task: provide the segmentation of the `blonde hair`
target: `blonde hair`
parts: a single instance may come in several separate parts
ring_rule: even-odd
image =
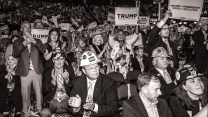
[[[5,64],[7,67],[8,63],[8,60],[10,56],[14,58],[15,64],[16,66],[18,62],[18,59],[13,57],[12,55],[8,55],[6,58]]]

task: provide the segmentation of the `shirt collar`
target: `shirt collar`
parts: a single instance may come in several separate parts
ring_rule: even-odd
[[[158,101],[154,103],[150,102],[142,91],[140,91],[139,94],[143,103],[147,108],[151,108],[157,104],[158,102]]]
[[[164,76],[164,73],[168,71],[167,70],[166,68],[164,71],[156,67],[155,67],[162,76]]]

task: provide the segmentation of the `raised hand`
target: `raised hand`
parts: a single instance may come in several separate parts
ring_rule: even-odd
[[[68,105],[75,108],[80,108],[81,104],[81,98],[77,93],[76,97],[70,97],[70,99],[68,101]]]

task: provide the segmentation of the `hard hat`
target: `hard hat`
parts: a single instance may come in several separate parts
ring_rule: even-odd
[[[100,61],[94,53],[90,51],[86,51],[82,54],[81,59],[80,66],[92,65],[93,64],[101,62]]]

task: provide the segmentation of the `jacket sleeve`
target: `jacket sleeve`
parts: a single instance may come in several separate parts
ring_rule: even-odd
[[[118,110],[118,99],[117,95],[115,82],[111,83],[109,83],[109,85],[107,89],[106,88],[105,97],[106,99],[105,104],[98,104],[98,113],[94,113],[93,111],[93,115],[98,116],[111,116],[115,115],[118,111],[117,108]]]
[[[122,113],[123,117],[137,117],[135,113],[128,103],[125,101],[124,101],[122,106],[123,108],[123,109]]]
[[[157,38],[156,38],[158,35],[160,31],[160,29],[156,24],[150,32],[149,35],[149,43],[155,44],[157,42]]]
[[[40,52],[40,53],[44,54],[46,52],[46,48],[42,42],[41,40],[37,39],[36,40],[36,44],[34,45]]]
[[[13,46],[13,51],[12,55],[16,58],[19,58],[20,54],[22,53],[25,48],[26,50],[26,46],[23,44],[24,43],[19,40],[15,40]]]

